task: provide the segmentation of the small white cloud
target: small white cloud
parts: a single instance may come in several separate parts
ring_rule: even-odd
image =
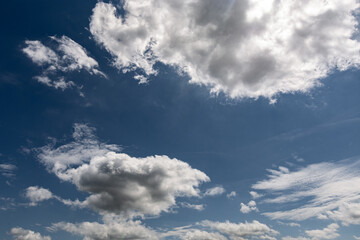
[[[360,240],[360,237],[358,237],[354,235],[353,234],[354,239],[359,240]]]
[[[213,196],[222,195],[225,191],[225,189],[223,187],[219,186],[211,188],[210,188],[205,191],[204,196]]]
[[[247,204],[241,203],[240,206],[241,206],[240,211],[243,213],[248,213],[252,211],[258,211],[258,209],[256,205],[256,202],[252,200]]]
[[[12,228],[10,232],[10,236],[11,234],[13,238],[15,240],[51,240],[51,237],[49,236],[43,236],[39,233],[29,230],[18,227],[14,228]]]
[[[237,195],[235,191],[233,191],[226,195],[227,197],[227,198],[231,199],[229,198],[232,198],[236,197],[236,195]]]
[[[251,191],[249,192],[253,199],[256,199],[262,197],[263,195],[258,193],[254,191]]]
[[[202,211],[206,208],[205,207],[203,204],[196,204],[184,203],[179,204],[183,207],[188,208],[194,209],[198,211]]]
[[[48,200],[54,197],[52,193],[47,189],[36,186],[30,186],[32,187],[28,187],[25,191],[25,196],[29,201],[30,199],[30,204],[31,206],[35,206],[40,202],[47,200]]]

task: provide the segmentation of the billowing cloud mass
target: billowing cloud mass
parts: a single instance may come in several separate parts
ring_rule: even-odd
[[[43,236],[39,233],[29,230],[28,230],[18,227],[11,229],[10,233],[12,236],[14,240],[50,240],[52,239],[48,236]]]
[[[124,153],[115,153],[122,148],[116,145],[110,145],[99,142],[92,132],[95,130],[83,124],[75,124],[74,138],[73,142],[57,147],[50,145],[37,149],[39,160],[46,166],[49,171],[54,173],[62,180],[75,184],[80,191],[88,192],[89,196],[82,203],[103,213],[114,213],[128,215],[157,215],[164,211],[168,211],[171,207],[176,205],[175,197],[201,197],[198,187],[201,183],[209,181],[209,177],[201,171],[191,168],[188,164],[177,159],[172,159],[166,156],[151,156],[143,158],[132,157]]]
[[[28,187],[25,192],[25,196],[29,201],[30,199],[30,204],[31,206],[35,206],[40,202],[47,200],[48,200],[54,197],[52,193],[47,189],[36,186],[30,186],[32,187]]]
[[[27,39],[25,42],[26,47],[21,50],[36,64],[44,68],[45,69],[40,76],[36,76],[34,77],[37,81],[50,87],[63,90],[72,87],[77,85],[72,81],[67,81],[63,76],[59,77],[55,76],[58,72],[63,73],[75,71],[85,70],[91,74],[98,74],[105,77],[105,74],[98,70],[98,62],[92,58],[88,56],[87,51],[80,45],[65,35],[60,38],[54,36],[50,38],[56,43],[56,47],[51,48],[46,46],[41,42],[37,40],[32,41]]]
[[[360,178],[359,174],[360,168],[360,160],[356,159],[349,159],[337,162],[327,162],[312,164],[293,172],[291,172],[283,167],[278,170],[271,170],[267,179],[258,182],[251,187],[257,190],[262,190],[267,192],[263,200],[266,203],[278,204],[289,203],[298,204],[296,208],[264,213],[268,216],[274,219],[303,220],[313,217],[321,219],[332,219],[337,221],[341,221],[343,225],[354,224],[360,224]]]
[[[137,70],[136,78],[142,82],[146,82],[146,78],[157,73],[154,64],[158,61],[173,66],[189,75],[192,83],[209,86],[214,93],[224,92],[233,98],[249,97],[254,98],[261,96],[270,98],[279,93],[304,92],[318,85],[320,79],[326,77],[334,70],[342,71],[352,67],[358,67],[360,60],[359,52],[360,44],[354,36],[357,28],[357,22],[354,13],[360,5],[356,0],[332,1],[315,0],[285,1],[227,0],[223,1],[211,0],[207,1],[191,0],[179,1],[157,0],[133,0],[121,2],[125,15],[121,17],[114,4],[101,2],[97,3],[91,17],[90,30],[95,40],[114,56],[114,65],[124,71]]]

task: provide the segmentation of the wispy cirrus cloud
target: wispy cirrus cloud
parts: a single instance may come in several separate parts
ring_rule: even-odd
[[[278,211],[263,213],[273,219],[304,220],[309,218],[316,217],[320,219],[332,219],[337,221],[341,221],[343,225],[354,224],[360,224],[360,178],[359,174],[360,166],[360,160],[355,158],[336,162],[324,162],[310,165],[291,172],[288,168],[281,167],[277,170],[269,170],[270,173],[267,179],[258,182],[252,186],[255,190],[267,192],[262,201],[263,203],[278,204],[282,204],[286,209],[287,203],[292,203],[291,205],[295,207]]]
[[[335,70],[344,70],[359,66],[360,60],[359,52],[360,44],[353,36],[357,30],[357,22],[354,12],[360,7],[356,0],[336,1],[276,1],[272,0],[265,3],[253,0],[199,1],[194,0],[175,2],[153,0],[149,1],[133,0],[120,3],[126,16],[118,16],[116,6],[111,3],[98,2],[93,11],[90,24],[90,31],[97,42],[113,55],[115,66],[124,71],[136,71],[135,78],[143,83],[149,75],[156,75],[157,71],[154,66],[157,61],[176,67],[190,76],[192,83],[209,86],[213,93],[223,92],[233,98],[251,97],[256,98],[263,96],[271,99],[279,93],[305,92],[320,84],[320,80]]]
[[[37,40],[25,40],[25,47],[21,50],[36,64],[45,69],[40,76],[33,77],[39,82],[53,88],[63,90],[74,87],[80,87],[72,81],[68,81],[64,76],[56,76],[60,73],[63,74],[69,72],[84,70],[91,74],[96,74],[105,77],[107,76],[98,69],[98,63],[96,60],[89,56],[85,48],[66,36],[59,38],[52,36],[51,39],[56,43],[54,47],[50,47],[46,46],[41,42]]]

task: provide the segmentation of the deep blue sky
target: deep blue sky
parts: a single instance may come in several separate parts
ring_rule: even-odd
[[[238,195],[231,201],[224,195],[199,200],[195,198],[190,202],[207,204],[204,212],[180,207],[176,213],[164,213],[158,218],[143,220],[149,227],[177,227],[192,224],[203,220],[241,222],[257,220],[280,232],[282,236],[298,236],[308,229],[322,229],[332,222],[313,219],[301,222],[301,228],[290,228],[260,214],[275,206],[265,204],[259,206],[260,211],[244,214],[239,211],[241,202],[246,203],[250,200],[251,185],[267,177],[266,169],[288,166],[286,162],[296,163],[298,167],[321,162],[333,162],[360,156],[360,72],[354,68],[340,73],[336,71],[321,81],[322,85],[306,93],[279,94],[276,104],[269,104],[269,99],[231,99],[222,93],[218,95],[210,94],[206,87],[187,83],[190,77],[178,75],[174,69],[161,63],[156,64],[159,74],[151,77],[147,85],[139,85],[133,78],[133,73],[123,73],[111,65],[111,56],[93,40],[88,28],[90,15],[97,1],[3,1],[0,13],[0,22],[3,33],[0,42],[0,163],[17,165],[14,177],[0,176],[0,197],[13,199],[14,206],[9,207],[10,200],[1,200],[0,205],[8,209],[0,211],[0,239],[11,239],[10,229],[17,226],[50,235],[55,239],[82,239],[61,231],[50,234],[44,229],[54,223],[63,221],[68,222],[99,221],[99,215],[90,209],[70,208],[54,200],[46,201],[35,207],[26,206],[28,201],[24,196],[24,189],[30,186],[41,186],[66,199],[84,198],[87,194],[77,191],[74,185],[61,181],[41,164],[33,151],[26,152],[27,149],[35,149],[48,144],[50,137],[58,139],[58,145],[71,141],[73,123],[85,123],[96,128],[96,134],[102,142],[121,145],[124,153],[134,157],[144,157],[152,155],[164,155],[184,161],[208,175],[212,182],[201,185],[203,189],[221,185],[227,192],[236,191]],[[38,40],[52,45],[48,37],[66,35],[84,47],[99,64],[99,69],[108,75],[107,79],[83,71],[67,73],[66,78],[83,86],[82,91],[86,97],[81,97],[75,89],[58,90],[38,83],[33,77],[43,71],[21,52],[26,40]],[[351,239],[353,235],[360,235],[356,224],[340,228],[341,239]],[[302,158],[305,162],[297,162],[295,158]]]

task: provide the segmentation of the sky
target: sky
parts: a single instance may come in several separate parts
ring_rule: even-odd
[[[283,1],[235,0],[126,0],[98,1],[94,0],[26,1],[13,0],[3,2],[0,12],[2,34],[0,47],[0,240],[61,240],[65,239],[104,240],[124,239],[233,240],[255,239],[284,240],[360,239],[360,69],[359,3],[355,0],[332,1],[316,0]]]

